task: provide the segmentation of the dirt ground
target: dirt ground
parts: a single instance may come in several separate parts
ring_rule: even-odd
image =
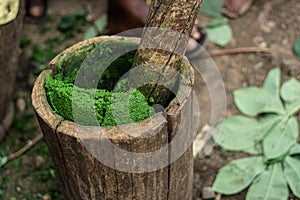
[[[226,91],[226,117],[238,113],[233,101],[232,92],[236,89],[251,85],[262,85],[265,76],[269,70],[275,67],[281,67],[283,81],[295,76],[300,81],[300,62],[295,58],[292,49],[295,38],[300,35],[300,0],[256,0],[250,10],[243,16],[235,20],[230,20],[229,24],[233,28],[234,38],[226,48],[246,47],[250,46],[271,48],[271,54],[261,53],[250,53],[234,55],[225,55],[212,58],[216,65],[223,79]],[[77,0],[51,0],[47,17],[39,24],[24,23],[24,39],[32,42],[23,49],[17,86],[14,96],[17,112],[13,125],[4,142],[0,143],[2,148],[6,149],[9,153],[16,151],[39,131],[30,102],[30,93],[35,77],[32,72],[37,70],[29,67],[27,59],[31,57],[34,45],[38,44],[41,48],[48,47],[51,41],[53,50],[58,52],[82,39],[82,32],[73,37],[65,40],[57,30],[57,25],[60,19],[64,15],[76,12],[82,8],[85,1]],[[7,164],[4,168],[0,168],[0,199],[8,200],[21,199],[62,199],[60,188],[55,176],[55,172],[44,139],[28,152],[19,158]],[[204,158],[196,158],[194,166],[194,200],[202,199],[202,188],[211,186],[219,169],[231,160],[245,155],[228,152],[216,146]],[[200,78],[196,80],[195,87],[199,92],[197,93],[200,104],[202,126],[210,124],[210,97],[203,80]],[[98,1],[92,1],[94,12],[98,17],[106,11],[106,1],[102,0]],[[245,199],[245,191],[235,196],[222,196],[222,199],[228,200]],[[199,22],[203,27],[209,22],[209,18],[199,15]],[[217,50],[221,48],[209,43],[207,51]],[[296,199],[292,195],[289,199]]]

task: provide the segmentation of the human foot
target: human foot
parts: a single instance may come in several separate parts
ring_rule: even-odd
[[[108,28],[110,33],[113,34],[119,33],[124,31],[127,31],[125,34],[124,36],[141,36],[141,30],[134,30],[129,32],[127,30],[138,28],[144,27],[147,19],[147,14],[149,9],[147,5],[144,0],[115,0],[113,1],[109,1],[108,14]],[[205,32],[202,28],[195,25],[190,36],[193,39],[189,39],[186,50],[186,56],[189,58],[195,58],[199,56],[202,52],[201,46],[204,46],[207,40],[207,36]]]
[[[40,19],[45,16],[47,8],[47,0],[26,0],[25,2],[26,12],[26,16],[34,20],[36,20]]]
[[[234,19],[237,18],[247,12],[252,4],[253,0],[225,0],[224,7],[222,11],[223,14],[229,17]]]
[[[197,59],[203,52],[203,47],[205,47],[207,43],[207,34],[203,28],[195,25],[190,36],[191,37],[188,42],[186,49],[186,55],[190,61],[192,59]]]
[[[144,0],[115,0],[113,1],[109,1],[108,16],[108,29],[111,34],[116,34],[125,31],[127,32],[121,35],[128,36],[134,36],[138,37],[142,35],[141,30],[135,30],[129,31],[127,30],[144,27],[147,18],[147,14],[149,9],[147,5]],[[186,56],[188,57],[192,56],[193,57],[197,56],[202,50],[201,46],[204,46],[207,40],[207,36],[205,32],[202,28],[195,25],[190,36],[193,39],[190,39],[187,45],[186,52]]]
[[[107,2],[109,3],[108,7],[108,31],[112,34],[116,34],[127,30],[144,27],[145,22],[146,24],[147,14],[149,9],[147,5],[144,0],[111,0]]]

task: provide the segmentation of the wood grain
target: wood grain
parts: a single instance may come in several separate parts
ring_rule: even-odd
[[[117,127],[96,127],[82,126],[63,119],[58,115],[54,114],[47,101],[44,88],[45,78],[51,71],[45,71],[38,77],[33,90],[32,97],[32,103],[52,157],[65,199],[70,200],[95,199],[124,200],[143,199],[164,200],[175,199],[173,200],[191,199],[193,165],[192,146],[185,143],[175,145],[166,146],[178,133],[182,133],[184,137],[189,138],[191,135],[190,126],[191,118],[190,114],[192,101],[191,94],[191,87],[193,84],[193,75],[192,68],[185,59],[186,66],[183,75],[186,79],[183,80],[177,98],[170,103],[167,109],[166,117],[161,113],[156,114],[150,118],[138,123],[121,125]],[[148,169],[150,164],[157,162],[156,157],[151,157],[144,159],[141,157],[135,157],[135,153],[150,153],[161,149],[167,147],[167,152],[165,157],[167,165],[164,167],[153,170]],[[65,53],[69,53],[85,45],[107,39],[107,37],[102,37],[86,41],[68,49]],[[186,148],[180,158],[171,163],[171,156],[172,149]],[[99,160],[98,156],[107,157],[106,163]],[[54,68],[57,57],[50,63]],[[183,121],[180,116],[188,116]],[[127,154],[132,155],[128,160]],[[117,36],[111,38],[120,39]],[[132,173],[133,170],[139,173]],[[120,165],[123,169],[119,170]],[[109,145],[110,142],[115,145]],[[135,39],[127,39],[132,41]],[[119,148],[123,150],[119,152]]]
[[[13,116],[8,116],[15,112],[9,110],[14,109],[10,105],[12,101],[12,95],[18,70],[19,62],[20,51],[19,46],[20,37],[22,32],[23,24],[23,18],[24,14],[23,9],[24,5],[22,0],[20,4],[19,12],[16,19],[6,24],[0,26],[0,64],[1,62],[0,71],[0,97],[1,95],[0,102],[0,142],[4,137],[6,132],[10,124],[3,122],[4,118],[9,117],[10,122]]]
[[[137,66],[147,66],[148,74],[152,74],[153,70],[157,76],[153,77],[155,84],[147,85],[140,88],[140,91],[149,98],[154,98],[156,104],[157,103],[164,104],[169,102],[170,98],[173,96],[172,91],[176,93],[178,85],[179,74],[181,69],[181,62],[185,53],[186,48],[188,41],[202,2],[202,0],[152,0],[147,18],[147,22],[144,30],[143,35],[136,58],[137,62]],[[131,80],[136,81],[134,75]],[[156,29],[150,28],[155,27]]]

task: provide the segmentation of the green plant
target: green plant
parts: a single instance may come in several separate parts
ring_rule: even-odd
[[[234,151],[242,151],[254,156],[232,161],[221,169],[214,182],[213,189],[217,192],[228,195],[234,194],[240,192],[250,185],[246,198],[247,200],[266,199],[287,199],[289,194],[288,185],[292,192],[296,197],[300,198],[300,145],[297,141],[299,136],[298,131],[298,123],[295,114],[300,110],[300,82],[294,78],[284,83],[280,90],[280,70],[277,67],[269,72],[265,80],[263,87],[248,87],[234,91],[234,100],[237,107],[245,116],[235,116],[225,119],[223,127],[219,126],[217,131],[212,135],[218,145],[227,150]]]
[[[7,152],[5,148],[3,147],[1,147],[0,150],[0,168],[6,164],[8,160],[7,156]],[[0,181],[0,185],[1,187],[1,183]]]
[[[23,48],[21,49],[28,47],[26,46],[30,46],[32,43],[32,42],[29,38],[22,36],[20,39],[20,45],[19,43],[20,48]]]
[[[58,25],[58,30],[62,32],[66,38],[70,38],[82,31],[82,28],[85,23],[86,25],[87,19],[87,13],[85,10],[81,10],[79,11],[62,17]]]
[[[220,46],[226,46],[231,40],[233,36],[231,27],[228,24],[228,19],[224,17],[220,17],[222,18],[217,18],[215,19],[206,26],[206,32],[207,30],[209,40],[216,44]]]
[[[102,16],[95,20],[91,26],[85,31],[83,38],[84,40],[90,38],[95,37],[99,35],[104,31],[106,27],[108,22],[107,17],[106,13],[105,15],[104,13]]]
[[[48,47],[44,48],[37,44],[34,44],[32,48],[32,55],[30,59],[33,62],[38,64],[39,66],[39,68],[34,70],[33,72],[36,76],[37,75],[42,71],[48,68],[48,64],[50,60],[54,58],[58,53],[57,52],[52,50],[52,48]]]
[[[298,36],[295,41],[294,44],[294,52],[298,60],[300,61],[300,36]]]
[[[222,10],[223,4],[222,0],[215,0],[213,1],[204,1],[200,9],[200,12],[205,15],[214,19],[213,21],[209,23],[206,27],[207,34],[210,41],[220,46],[225,46],[231,41],[232,37],[232,30],[230,26],[228,24],[228,19],[222,15]]]

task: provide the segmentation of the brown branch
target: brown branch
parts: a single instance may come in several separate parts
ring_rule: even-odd
[[[159,29],[144,29],[143,36],[136,55],[136,64],[132,67],[141,66],[147,66],[147,71],[142,74],[147,74],[147,78],[136,74],[131,74],[129,78],[131,83],[147,83],[151,82],[151,84],[144,84],[144,86],[138,89],[149,99],[153,99],[155,104],[167,105],[176,90],[179,77],[178,73],[181,69],[182,54],[184,56],[185,48],[188,42],[188,38],[191,33],[201,5],[204,0],[156,0],[152,0],[150,6],[145,27],[156,27]],[[152,80],[148,81],[149,76]]]
[[[216,50],[208,52],[208,56],[214,57],[218,56],[234,54],[249,53],[271,53],[271,49],[270,48],[254,47],[242,47],[238,48],[228,49],[220,50]]]
[[[28,143],[19,150],[16,152],[11,154],[7,157],[8,161],[14,160],[15,159],[20,156],[25,152],[28,150],[40,141],[43,137],[43,136],[42,132],[41,132],[37,134],[33,139],[28,141]]]

